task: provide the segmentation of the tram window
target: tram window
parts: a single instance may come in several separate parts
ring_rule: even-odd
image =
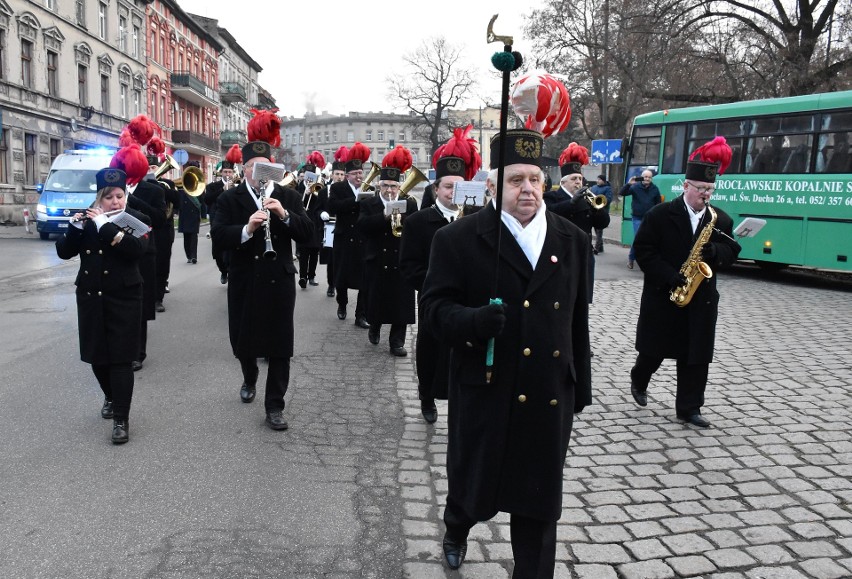
[[[816,162],[816,173],[848,173],[852,172],[852,150],[850,150],[850,137],[852,137],[852,133],[848,132],[838,132],[834,133],[824,133],[819,136],[818,147],[818,152]]]
[[[729,142],[732,137],[741,135],[745,135],[749,133],[751,122],[750,120],[738,120],[734,121],[719,122],[716,127],[716,135],[724,136]]]
[[[757,173],[761,174],[772,173],[780,173],[786,158],[784,151],[784,138],[781,136],[771,136],[754,138],[748,140],[748,154],[746,158],[746,162],[745,169],[747,173]]]
[[[810,132],[814,130],[814,119],[813,115],[796,115],[798,116],[782,117],[781,120],[781,132],[785,134],[793,132]]]
[[[780,119],[776,117],[772,117],[770,118],[759,118],[754,120],[751,129],[751,134],[774,134],[780,132]]]
[[[710,123],[691,124],[690,129],[689,138],[708,141],[716,136],[716,122],[708,122]]]
[[[840,130],[852,131],[852,112],[845,113],[823,113],[821,127],[823,130],[836,131],[842,131]]]
[[[684,172],[685,143],[686,125],[671,125],[666,128],[666,134],[662,170],[663,174],[680,173]]]
[[[785,161],[781,173],[809,173],[810,159],[812,147],[812,135],[788,135],[785,139],[784,147],[787,152]]]

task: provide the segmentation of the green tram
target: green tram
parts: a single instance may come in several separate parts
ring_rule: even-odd
[[[717,205],[730,214],[736,226],[745,216],[766,219],[766,226],[753,237],[739,240],[743,248],[739,258],[754,261],[763,267],[776,268],[791,265],[852,272],[852,90],[811,95],[665,110],[637,116],[625,148],[626,179],[649,168],[655,173],[653,180],[664,198],[670,200],[682,193],[685,164],[691,151],[718,135],[724,136],[733,150],[732,163],[724,175],[718,177],[711,205]],[[625,197],[623,209],[622,239],[625,244],[632,244],[631,197]]]

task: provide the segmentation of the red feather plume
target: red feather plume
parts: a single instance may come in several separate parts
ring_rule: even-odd
[[[469,137],[474,125],[470,124],[467,127],[454,129],[452,137],[445,143],[438,148],[433,156],[433,168],[435,167],[438,160],[444,157],[456,157],[460,158],[465,162],[466,168],[466,174],[465,179],[469,181],[473,179],[476,174],[482,166],[482,161],[477,142],[474,138]]]
[[[127,129],[135,142],[141,146],[145,146],[151,139],[158,128],[154,122],[149,119],[146,115],[142,114],[132,119],[127,125]]]
[[[371,152],[370,148],[360,142],[356,142],[349,150],[349,157],[347,161],[358,159],[363,163],[369,159]]]
[[[411,151],[401,145],[398,145],[385,155],[382,161],[382,167],[393,167],[399,169],[401,173],[407,171],[413,166],[413,157]]]
[[[320,171],[325,168],[326,162],[325,158],[320,151],[314,151],[308,155],[307,160],[306,158],[307,163],[315,165]]]
[[[127,146],[136,145],[136,143],[127,128],[122,130],[118,142],[119,149]]]
[[[334,158],[336,162],[345,162],[349,160],[349,148],[345,146],[340,146],[334,154]]]
[[[586,166],[589,162],[589,152],[585,147],[581,146],[574,142],[572,142],[564,149],[559,158],[558,162],[560,166],[570,163],[579,163]]]
[[[697,156],[700,161],[712,163],[717,163],[719,166],[718,171],[719,176],[723,174],[730,164],[732,159],[732,149],[727,143],[725,137],[717,135],[714,139],[698,148],[690,154],[689,159],[692,160]]]
[[[233,144],[226,154],[225,159],[227,161],[234,164],[242,164],[242,154],[241,149],[238,144]]]
[[[152,155],[159,156],[165,153],[166,147],[165,143],[161,138],[157,137],[153,137],[147,144],[147,154]]]
[[[136,144],[120,149],[113,157],[110,163],[110,167],[122,170],[126,173],[128,185],[134,185],[143,179],[147,174],[149,167],[147,158]]]
[[[281,124],[280,118],[275,114],[279,109],[262,110],[251,109],[251,112],[255,115],[249,122],[247,126],[247,136],[249,142],[256,141],[264,141],[276,148],[280,146],[281,140],[280,132]]]

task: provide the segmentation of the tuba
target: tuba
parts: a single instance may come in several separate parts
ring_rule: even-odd
[[[203,174],[200,168],[194,167],[187,167],[184,172],[181,178],[175,180],[175,185],[178,187],[182,187],[187,194],[194,197],[197,197],[203,194],[205,189],[205,184],[203,180]]]
[[[419,183],[428,179],[420,170],[413,166],[412,166],[400,186],[400,198],[407,198],[410,191]]]
[[[156,180],[160,180],[163,175],[172,170],[176,170],[180,168],[180,167],[173,157],[167,154],[163,154],[165,158],[163,163],[157,168],[154,175]]]
[[[710,240],[717,218],[717,214],[709,204],[705,204],[711,216],[710,222],[702,229],[701,233],[693,246],[687,259],[680,269],[680,273],[686,278],[686,284],[671,289],[670,299],[677,307],[684,307],[689,304],[702,281],[713,276],[712,270],[708,264],[700,259],[703,246]]]
[[[381,168],[378,163],[373,162],[369,172],[362,182],[360,189],[361,192],[375,191],[375,187],[369,184],[380,174]]]

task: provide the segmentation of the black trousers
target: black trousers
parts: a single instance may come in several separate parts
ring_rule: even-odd
[[[366,311],[365,305],[366,299],[366,289],[358,290],[356,301],[355,317],[366,316]],[[346,306],[348,303],[348,293],[346,287],[336,287],[336,300],[339,305]]]
[[[390,326],[389,343],[390,347],[403,347],[405,343],[405,338],[407,326],[406,324],[391,324]],[[382,324],[375,324],[369,321],[370,325],[370,332],[378,334],[381,330]]]
[[[515,563],[512,579],[553,579],[555,567],[556,536],[557,521],[540,521],[511,513],[510,522],[510,529],[512,549]],[[458,505],[448,498],[444,514],[444,520],[449,538],[456,541],[466,540],[469,531],[477,522],[469,517]]]
[[[266,413],[283,410],[285,406],[284,398],[288,389],[290,373],[290,358],[276,357],[269,358],[264,401]],[[245,358],[241,357],[239,359],[245,383],[250,386],[255,386],[257,381],[259,372],[256,358],[252,357]]]
[[[156,235],[157,247],[157,301],[163,302],[165,294],[165,289],[168,284],[172,251],[172,246],[175,235],[175,231],[172,223],[172,227],[158,231]]]
[[[677,383],[675,408],[678,416],[688,416],[699,412],[704,403],[704,395],[708,376],[709,364],[687,364],[686,360],[676,359]],[[651,378],[661,364],[664,359],[639,353],[635,364],[631,371],[631,379],[639,391],[646,391]]]
[[[327,273],[327,282],[329,287],[334,287],[334,277],[333,262],[333,258],[331,252],[329,252],[328,262],[326,267]]]
[[[128,419],[134,384],[134,379],[131,362],[124,363],[99,365],[92,365],[94,374],[107,400],[112,400],[114,419]]]
[[[186,256],[188,260],[197,259],[198,233],[189,233],[183,232],[184,240],[184,248]]]
[[[146,359],[147,355],[147,337],[148,333],[147,329],[148,321],[143,317],[142,321],[141,319],[139,338],[139,352],[138,356],[137,361],[142,362]]]
[[[319,248],[305,248],[303,246],[299,248],[299,275],[300,279],[314,279],[316,275],[316,271],[319,258]]]
[[[230,261],[230,250],[226,251],[221,251],[215,259],[217,266],[218,270],[222,273],[227,273]]]

